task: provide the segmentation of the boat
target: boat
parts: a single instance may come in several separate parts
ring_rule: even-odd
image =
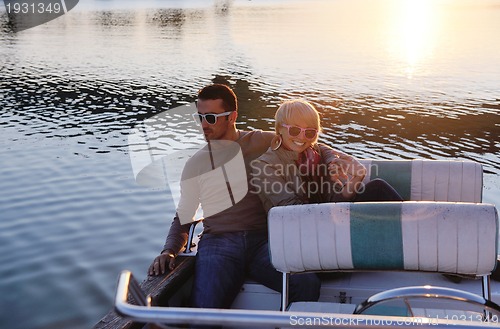
[[[383,178],[396,188],[406,201],[398,202],[335,203],[299,205],[271,208],[268,219],[270,255],[274,267],[283,274],[283,295],[248,279],[230,309],[207,309],[191,308],[187,305],[196,252],[195,242],[189,243],[176,268],[162,276],[148,278],[140,285],[129,271],[122,271],[116,293],[114,309],[97,323],[94,328],[142,328],[149,323],[161,328],[194,325],[220,325],[237,328],[293,328],[340,327],[344,328],[407,327],[442,328],[500,328],[500,286],[498,250],[498,215],[495,205],[482,202],[483,169],[481,164],[468,160],[415,160],[361,160],[368,170],[366,179]],[[323,279],[319,301],[287,303],[288,276],[301,272],[316,272]],[[190,233],[190,239],[197,240],[194,224]]]

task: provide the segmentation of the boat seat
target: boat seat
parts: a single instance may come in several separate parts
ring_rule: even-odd
[[[462,202],[471,202],[478,203],[482,201],[483,174],[482,166],[480,163],[468,160],[426,160],[422,159],[404,160],[374,160],[364,159],[359,161],[364,164],[367,169],[367,174],[364,179],[365,183],[376,178],[380,178],[385,180],[395,188],[405,201],[439,201]]]
[[[485,278],[494,270],[496,263],[498,218],[495,206],[490,204],[472,203],[411,201],[398,202],[330,203],[275,207],[270,210],[268,219],[270,252],[272,264],[283,276],[282,310],[288,309],[288,278],[290,273],[332,271],[416,271],[481,276]],[[327,307],[321,304],[312,305],[300,304],[289,308],[302,307]],[[485,291],[485,299],[489,299],[486,286]],[[483,280],[483,285],[490,281]]]

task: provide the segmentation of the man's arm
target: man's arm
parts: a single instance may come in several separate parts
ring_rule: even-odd
[[[175,268],[175,259],[177,255],[182,249],[186,244],[191,223],[189,223],[181,226],[178,216],[176,215],[173,220],[163,249],[160,254],[155,258],[153,262],[150,266],[148,272],[149,275],[157,275],[164,274],[168,265],[169,270],[172,270]]]
[[[175,259],[177,255],[187,242],[189,230],[200,203],[199,195],[200,191],[197,177],[187,174],[192,167],[188,167],[189,161],[184,168],[181,178],[180,187],[180,198],[176,215],[173,220],[164,246],[159,256],[156,257],[150,266],[148,272],[149,275],[159,275],[165,273],[167,266],[172,271],[175,267]],[[181,225],[181,218],[183,222]]]
[[[173,220],[165,243],[162,251],[160,252],[163,253],[168,250],[175,255],[179,253],[186,244],[188,237],[189,229],[192,224],[190,223],[182,225],[180,224],[179,217],[176,215]]]

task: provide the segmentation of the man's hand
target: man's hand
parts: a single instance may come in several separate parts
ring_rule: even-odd
[[[175,258],[176,258],[173,252],[169,250],[165,250],[164,252],[155,258],[153,262],[150,266],[148,271],[148,275],[152,276],[156,276],[162,274],[166,272],[167,265],[170,270],[173,270],[175,267]]]

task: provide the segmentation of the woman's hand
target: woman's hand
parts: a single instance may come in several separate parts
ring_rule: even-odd
[[[336,184],[340,186],[344,186],[348,179],[347,171],[348,169],[348,162],[344,159],[338,157],[332,161],[328,164],[328,169],[330,176],[331,180]]]
[[[366,168],[356,158],[341,152],[337,152],[337,158],[331,161],[328,168],[330,173],[330,176],[333,182],[342,186],[342,195],[347,199],[352,199],[360,189],[364,178],[367,172]]]
[[[167,265],[170,270],[173,270],[175,267],[175,260],[176,258],[174,253],[170,250],[165,250],[159,255],[155,258],[153,262],[150,266],[148,271],[148,275],[152,276],[156,276],[162,274],[166,272]]]

